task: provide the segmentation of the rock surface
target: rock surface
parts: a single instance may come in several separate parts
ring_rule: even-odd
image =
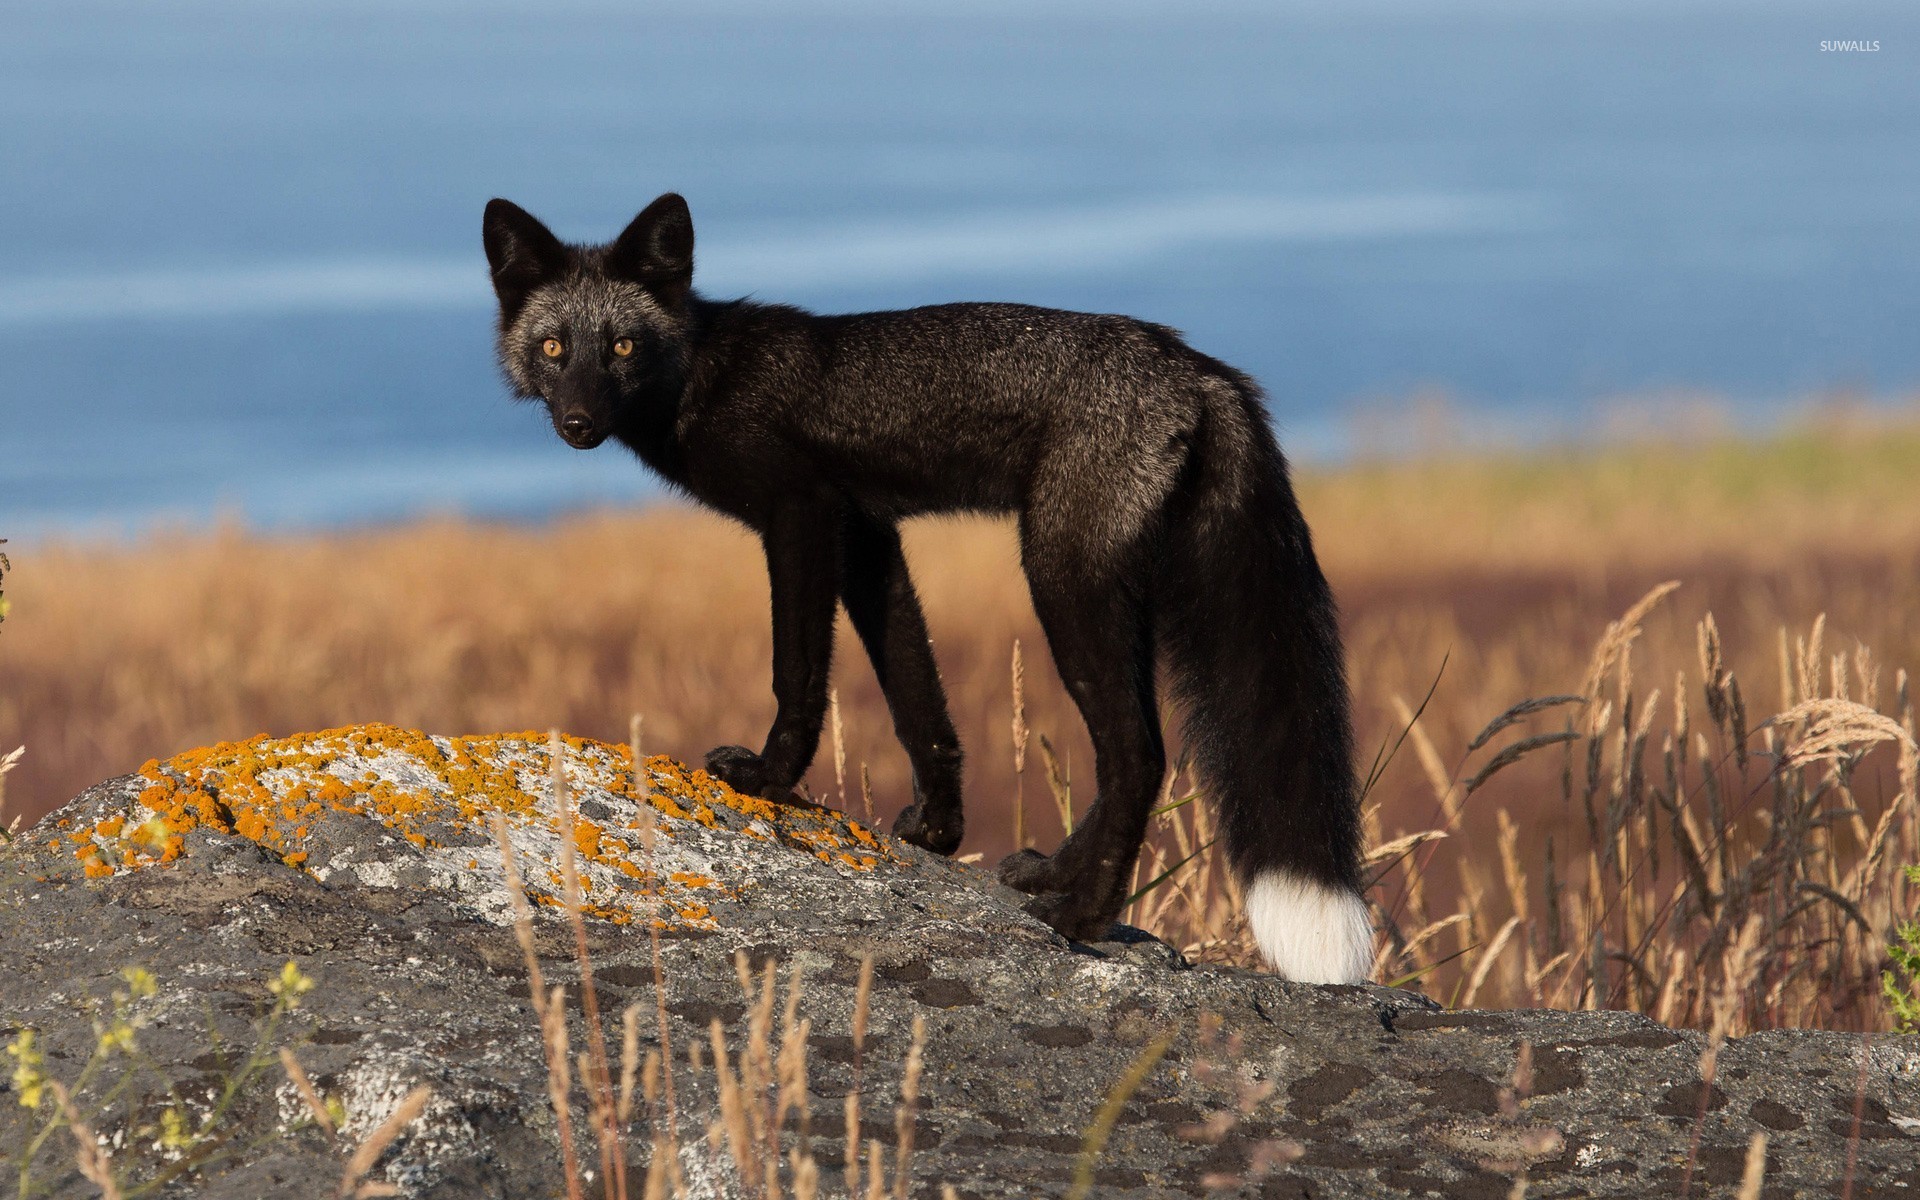
[[[703,1137],[716,1107],[715,1075],[685,1059],[717,1018],[731,1047],[746,1037],[749,1019],[735,954],[802,976],[813,1150],[839,1195],[844,1097],[855,1081],[852,1022],[861,955],[877,963],[861,1076],[865,1135],[894,1145],[895,1109],[915,1018],[925,1021],[925,1067],[911,1163],[914,1195],[1064,1196],[1095,1116],[1143,1051],[1171,1033],[1170,1048],[1121,1106],[1093,1170],[1092,1196],[1505,1197],[1523,1167],[1530,1197],[1676,1195],[1690,1171],[1693,1195],[1732,1194],[1755,1130],[1769,1134],[1767,1195],[1920,1196],[1920,1039],[1770,1032],[1728,1044],[1711,1089],[1701,1088],[1701,1038],[1620,1013],[1445,1012],[1404,991],[1303,986],[1250,972],[1196,968],[1137,930],[1102,945],[1071,944],[1030,918],[988,875],[880,838],[831,811],[741,798],[661,757],[642,800],[625,749],[571,740],[566,756],[598,994],[618,1057],[620,1008],[640,1004],[642,1049],[658,1045],[649,926],[658,928],[690,1195],[740,1195],[737,1175]],[[155,1114],[170,1082],[195,1121],[271,999],[267,985],[289,960],[318,984],[281,1026],[317,1087],[345,1105],[339,1145],[312,1126],[285,1075],[265,1071],[220,1126],[238,1132],[224,1161],[177,1192],[213,1198],[334,1194],[348,1150],[420,1083],[434,1090],[424,1114],[382,1156],[375,1176],[418,1198],[564,1195],[548,1081],[492,819],[501,816],[540,914],[535,939],[548,983],[576,984],[571,933],[554,904],[563,889],[548,746],[536,735],[451,740],[368,726],[197,751],[95,787],[0,852],[0,1037],[32,1029],[50,1077],[72,1083],[97,1045],[124,967],[145,966],[159,981],[135,1036],[153,1067],[126,1094],[147,1101],[94,1122],[119,1168],[140,1179],[165,1164]],[[0,1158],[10,1178],[49,1110],[22,1107],[19,1078],[0,1102]],[[34,1158],[33,1179],[57,1196],[91,1196],[64,1130]],[[1531,1094],[1505,1095],[1523,1042],[1531,1048]],[[654,853],[642,847],[642,803],[657,813]],[[586,1045],[576,1001],[571,1042]],[[119,1076],[103,1069],[83,1099]]]

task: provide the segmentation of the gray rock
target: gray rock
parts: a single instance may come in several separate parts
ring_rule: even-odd
[[[845,1095],[854,1083],[852,1016],[861,955],[877,963],[861,1076],[867,1136],[894,1144],[894,1113],[915,1018],[925,1020],[925,1068],[911,1164],[915,1195],[1064,1196],[1094,1117],[1145,1048],[1172,1033],[1166,1055],[1125,1100],[1093,1172],[1095,1196],[1505,1197],[1523,1167],[1530,1197],[1676,1194],[1691,1165],[1693,1195],[1729,1194],[1755,1130],[1769,1134],[1767,1196],[1841,1194],[1850,1172],[1853,1197],[1920,1195],[1920,1040],[1801,1032],[1764,1033],[1727,1044],[1711,1089],[1701,1087],[1702,1038],[1623,1013],[1445,1012],[1413,994],[1375,987],[1309,987],[1246,971],[1191,967],[1171,947],[1125,927],[1108,944],[1071,944],[1030,918],[988,874],[876,837],[833,811],[743,799],[661,757],[648,764],[659,837],[648,856],[630,761],[620,748],[573,742],[568,755],[599,1000],[618,1056],[620,1008],[637,1002],[644,1047],[658,1044],[649,926],[658,922],[686,1179],[696,1195],[737,1195],[737,1175],[704,1138],[717,1104],[712,1069],[691,1070],[684,1050],[718,1020],[733,1048],[747,1036],[749,1004],[735,970],[737,952],[802,978],[812,1149],[838,1195]],[[372,726],[198,751],[92,788],[0,856],[0,1035],[33,1028],[51,1076],[72,1083],[99,1040],[95,1023],[128,965],[148,967],[160,983],[136,1036],[153,1066],[96,1125],[120,1167],[140,1179],[165,1164],[151,1128],[169,1083],[197,1115],[273,1001],[266,986],[290,959],[318,984],[282,1027],[317,1086],[345,1103],[341,1145],[314,1128],[284,1074],[265,1070],[220,1125],[236,1137],[219,1165],[173,1192],[213,1198],[333,1194],[346,1153],[419,1083],[434,1089],[427,1111],[381,1158],[376,1175],[417,1198],[562,1195],[555,1117],[491,816],[501,814],[539,912],[536,939],[547,980],[573,989],[572,1045],[585,1046],[570,928],[559,918],[560,864],[546,747],[536,738],[443,739]],[[34,1176],[53,1196],[91,1195],[63,1131],[35,1159]],[[0,1093],[0,1154],[9,1173],[45,1116]],[[1532,1047],[1532,1095],[1506,1095],[1522,1042]]]

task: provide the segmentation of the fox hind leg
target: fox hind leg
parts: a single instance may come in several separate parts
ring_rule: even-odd
[[[1081,823],[1051,857],[1026,849],[1002,861],[998,873],[1006,884],[1035,895],[1027,909],[1066,935],[1084,940],[1100,938],[1120,914],[1166,761],[1154,690],[1152,632],[1147,582],[1151,558],[1145,538],[1137,538],[1132,549],[1099,562],[1081,548],[1094,543],[1022,525],[1023,557],[1035,606],[1060,675],[1081,712],[1094,747],[1097,797]]]

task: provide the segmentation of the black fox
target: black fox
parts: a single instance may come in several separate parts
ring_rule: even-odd
[[[515,392],[545,403],[557,434],[580,450],[617,438],[673,486],[746,525],[762,538],[770,578],[777,715],[761,751],[721,746],[706,757],[706,769],[744,794],[791,788],[815,757],[826,707],[836,605],[843,605],[870,657],[913,769],[914,801],[894,823],[896,836],[944,855],[962,842],[961,753],[897,530],[901,519],[934,512],[1014,513],[1032,598],[1060,675],[1081,711],[1096,752],[1097,801],[1052,857],[1024,849],[999,864],[1000,879],[1031,896],[1029,910],[1069,938],[1098,939],[1120,913],[1166,764],[1154,682],[1157,650],[1166,658],[1196,766],[1220,816],[1230,860],[1245,885],[1250,924],[1265,957],[1286,977],[1316,982],[1359,982],[1371,972],[1372,928],[1360,890],[1358,818],[1345,678],[1335,609],[1254,381],[1186,344],[1174,330],[1129,318],[980,302],[831,317],[749,300],[712,301],[692,291],[694,229],[685,200],[671,193],[652,202],[611,245],[568,246],[521,208],[497,198],[485,208],[484,242],[499,303],[499,359]]]

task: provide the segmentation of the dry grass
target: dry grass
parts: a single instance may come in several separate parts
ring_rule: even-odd
[[[641,1068],[638,1031],[643,1005],[633,1003],[622,1012],[623,1044],[617,1101],[576,875],[569,863],[559,913],[573,932],[572,964],[579,977],[579,1014],[589,1049],[571,1058],[566,986],[547,988],[536,947],[535,920],[502,820],[494,824],[546,1059],[550,1106],[555,1116],[566,1195],[581,1200],[597,1189],[603,1200],[682,1200],[703,1191],[690,1185],[682,1166],[689,1153],[730,1173],[721,1190],[763,1200],[816,1200],[842,1183],[847,1200],[906,1200],[914,1191],[913,1166],[928,1048],[926,1019],[916,1013],[893,1107],[892,1147],[875,1137],[862,1142],[862,1105],[871,1101],[864,1061],[876,961],[871,953],[862,956],[848,1028],[853,1048],[852,1080],[843,1100],[843,1173],[833,1181],[816,1156],[808,1045],[814,1018],[801,1016],[806,979],[797,960],[788,972],[783,1005],[778,1003],[778,963],[768,958],[756,970],[745,951],[735,951],[733,963],[747,1018],[744,1038],[732,1049],[721,1017],[710,1019],[704,1063],[699,1041],[688,1044],[684,1084],[691,1093],[710,1096],[704,1152],[685,1141],[674,1099],[676,1072],[656,922],[649,922],[655,974],[652,1008],[661,1037]],[[1178,1133],[1189,1142],[1220,1143],[1273,1094],[1276,1085],[1251,1068],[1238,1033],[1220,1039],[1221,1018],[1201,1012],[1187,1074],[1197,1097],[1228,1102]],[[1068,1196],[1072,1200],[1091,1195],[1096,1167],[1127,1102],[1185,1031],[1177,1026],[1163,1029],[1112,1085],[1084,1130]],[[1205,1176],[1208,1187],[1230,1190],[1255,1181],[1305,1153],[1297,1141],[1243,1139],[1244,1170]],[[566,749],[557,730],[550,733],[550,785],[558,837],[563,849],[573,840],[573,814],[565,772]],[[340,1193],[345,1197],[398,1129],[420,1112],[415,1104],[404,1119],[397,1113],[349,1162]],[[599,1155],[599,1174],[583,1171],[576,1146],[590,1142]],[[577,1101],[585,1098],[585,1137],[576,1132]],[[298,1086],[304,1075],[289,1054],[289,1073]],[[651,824],[642,827],[645,852],[652,854]],[[323,1126],[328,1117],[318,1101],[309,1101]],[[629,1187],[629,1158],[635,1172],[645,1183]],[[633,763],[645,763],[639,752],[637,716]],[[943,1184],[942,1198],[956,1200],[956,1189]],[[357,1196],[381,1185],[360,1183]]]
[[[1892,670],[1919,662],[1920,572],[1920,422],[1863,429],[1852,419],[1770,440],[1368,465],[1301,479],[1302,500],[1343,606],[1363,758],[1397,737],[1447,661],[1431,700],[1368,798],[1381,882],[1375,894],[1396,931],[1381,968],[1455,1001],[1636,1006],[1705,1026],[1711,1005],[1692,985],[1715,976],[1732,915],[1779,900],[1764,985],[1742,1024],[1884,1025],[1855,984],[1875,969],[1873,942],[1906,900],[1890,871],[1914,851],[1911,817],[1892,819],[1865,876],[1859,874],[1900,783],[1893,743],[1862,759],[1847,751],[1865,712],[1807,703],[1848,701],[1902,722]],[[381,720],[446,732],[553,727],[618,741],[630,712],[646,713],[649,748],[692,759],[719,742],[757,743],[772,715],[764,572],[752,539],[712,517],[662,509],[581,516],[538,529],[446,521],[315,539],[178,533],[123,547],[12,544],[11,615],[0,638],[0,747],[28,746],[7,784],[9,804],[30,819],[103,777],[209,741]],[[957,521],[913,527],[908,544],[968,755],[969,851],[991,860],[1015,847],[1016,791],[1027,841],[1049,847],[1067,818],[1056,801],[1091,776],[1091,751],[1043,648],[1004,525]],[[891,814],[907,802],[908,772],[871,674],[844,626],[835,680],[842,753],[827,745],[808,780],[814,795]],[[1220,899],[1232,886],[1202,852],[1141,901],[1136,916],[1206,958],[1233,960],[1247,948]],[[1141,883],[1207,843],[1203,804],[1170,812]],[[1595,640],[1650,587],[1671,578],[1684,584],[1636,623],[1631,656],[1592,654]],[[1580,700],[1524,713],[1470,754],[1475,735],[1522,697],[1578,693]],[[1016,723],[1007,665],[1016,640],[1024,646],[1024,712]],[[1748,755],[1736,755],[1725,678],[1739,681]],[[1535,746],[1469,787],[1514,741],[1568,733],[1572,739]],[[1698,624],[1712,612],[1718,663],[1703,676]],[[1682,833],[1701,858],[1686,891]],[[1822,613],[1821,650],[1798,651]],[[1662,748],[1672,736],[1676,776],[1669,785]],[[1031,730],[1034,762],[1009,733]],[[1870,698],[1871,663],[1889,664]]]
[[[639,1052],[642,1005],[629,1005],[620,1016],[623,1034],[617,1094],[584,922],[581,887],[571,856],[574,817],[565,776],[565,749],[557,729],[550,734],[552,792],[565,881],[561,910],[573,934],[573,965],[578,972],[580,1008],[588,1049],[571,1054],[566,986],[547,987],[536,949],[535,922],[502,819],[493,825],[515,913],[514,926],[528,972],[529,992],[546,1059],[549,1094],[562,1160],[562,1184],[570,1200],[584,1200],[594,1179],[604,1200],[665,1200],[694,1194],[682,1165],[688,1145],[683,1139],[657,923],[649,922],[654,973],[653,1013],[661,1040],[642,1062]],[[703,1064],[701,1042],[687,1043],[687,1084],[712,1094],[704,1159],[732,1171],[723,1190],[763,1200],[812,1200],[823,1192],[821,1165],[813,1153],[811,1095],[808,1083],[808,1041],[814,1021],[800,1016],[805,981],[797,962],[789,976],[776,1034],[776,964],[768,959],[756,973],[744,951],[736,951],[733,964],[747,1010],[746,1037],[736,1050],[729,1047],[724,1021],[715,1016],[707,1031],[711,1057]],[[874,968],[871,955],[863,958],[851,1026],[855,1051],[854,1084],[845,1096],[845,1185],[848,1198],[859,1196],[864,1166],[868,1200],[906,1200],[910,1179],[926,1042],[926,1023],[916,1015],[896,1105],[891,1189],[885,1188],[888,1155],[878,1138],[860,1146],[861,1064]],[[645,784],[637,716],[631,724],[636,768],[644,794]],[[598,1173],[583,1171],[578,1146],[590,1143],[598,1157]],[[651,856],[654,839],[651,808],[644,804],[643,848]],[[585,1100],[584,1138],[576,1128],[576,1102]],[[629,1157],[636,1159],[636,1179],[629,1181]]]

